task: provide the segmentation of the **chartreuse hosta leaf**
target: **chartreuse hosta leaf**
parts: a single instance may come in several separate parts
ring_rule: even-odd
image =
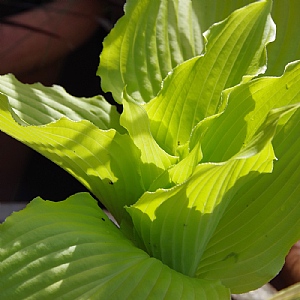
[[[198,8],[213,4],[216,20],[227,11],[241,6],[242,1],[232,1],[228,8],[222,1],[128,0],[126,12],[105,42],[99,70],[104,90],[111,91],[116,101],[124,103],[121,117],[102,97],[88,99],[72,97],[59,87],[47,88],[37,85],[23,85],[10,76],[0,77],[0,129],[46,156],[75,176],[99,198],[121,225],[123,232],[129,233],[135,244],[126,238],[118,228],[109,221],[88,194],[79,194],[57,204],[36,199],[23,211],[12,215],[0,228],[0,295],[12,299],[200,299],[229,299],[228,288],[237,293],[258,287],[267,281],[278,272],[291,245],[299,238],[299,224],[300,160],[299,108],[300,62],[293,62],[281,77],[252,79],[266,70],[265,46],[274,39],[275,29],[270,16],[272,0],[258,1],[236,11],[223,21],[210,27],[204,34],[207,41],[204,52],[201,33],[213,17],[213,12],[203,21],[206,12]],[[274,46],[273,53],[282,48],[278,43]],[[295,49],[291,52],[293,57],[299,53]],[[290,55],[286,54],[279,65]],[[219,10],[224,4],[227,10]],[[279,15],[277,8],[272,11]]]
[[[109,129],[113,128],[120,132],[124,132],[124,128],[119,125],[119,114],[116,110],[115,106],[110,105],[102,96],[98,96],[90,98],[80,98],[69,95],[61,86],[45,87],[39,83],[29,85],[20,83],[12,74],[1,76],[0,92],[6,95],[13,110],[22,120],[26,125],[43,125],[57,120],[62,117],[66,117],[73,121],[88,120],[101,129]]]
[[[128,131],[133,141],[141,151],[141,159],[142,163],[141,168],[141,178],[145,190],[148,190],[152,182],[166,169],[177,162],[177,158],[168,154],[162,149],[161,149],[152,136],[150,129],[150,124],[148,116],[143,107],[128,99],[124,101],[123,106],[124,110],[121,116],[120,122]]]
[[[200,143],[194,150],[194,146],[188,150],[188,141],[192,130],[198,122],[218,111],[221,101],[221,91],[225,88],[239,82],[244,74],[253,75],[260,73],[265,67],[265,45],[274,39],[274,25],[269,15],[270,7],[270,2],[262,2],[247,7],[236,12],[223,22],[213,27],[207,34],[208,39],[207,50],[204,56],[196,57],[181,64],[167,78],[159,95],[144,106],[150,119],[151,132],[162,148],[172,155],[179,155],[181,159],[180,163],[170,168],[152,183],[150,190],[154,190],[159,187],[181,183],[190,176],[195,167],[202,157]],[[241,31],[241,36],[237,39],[236,32],[237,25]],[[249,39],[258,47],[248,47]],[[220,74],[215,77],[215,73]]]
[[[287,184],[292,184],[295,190],[300,189],[299,174],[291,167],[285,170],[279,168],[280,160],[294,160],[298,155],[290,156],[280,149],[286,148],[290,154],[298,148],[299,132],[297,125],[292,123],[297,117],[290,118],[300,106],[299,82],[300,78],[300,62],[289,65],[284,75],[279,78],[265,78],[245,83],[231,90],[225,112],[210,120],[210,126],[202,137],[203,150],[214,139],[215,148],[203,153],[217,154],[208,161],[223,161],[219,163],[205,163],[197,166],[194,173],[185,183],[168,190],[162,189],[152,193],[145,193],[138,202],[128,209],[137,231],[141,237],[149,253],[158,258],[171,267],[190,276],[198,276],[202,278],[222,278],[222,282],[236,292],[241,292],[258,287],[276,274],[280,268],[284,257],[289,248],[299,237],[298,224],[293,232],[284,238],[286,246],[277,250],[278,239],[274,231],[273,237],[269,233],[279,219],[284,219],[286,211],[277,209],[281,194],[286,187],[277,183],[272,183],[277,177]],[[235,203],[243,203],[243,208],[255,202],[254,198],[259,198],[256,209],[261,213],[255,222],[267,220],[274,209],[273,223],[269,229],[270,223],[262,226],[253,224],[251,214],[243,217],[249,219],[249,226],[241,226],[247,222],[240,218],[234,224],[234,238],[225,239],[232,234],[229,230],[224,234],[223,227],[233,219],[241,213],[240,206]],[[275,135],[275,147],[281,156],[272,175],[258,175],[265,172],[272,172],[272,161],[275,157],[270,143]],[[289,207],[297,204],[297,193],[292,192],[295,197],[289,196]],[[249,181],[251,182],[251,188],[247,185],[247,189],[242,189],[246,196],[240,192],[236,197],[236,192]],[[265,250],[271,248],[278,257],[277,262]],[[300,209],[296,209],[292,218],[297,225]],[[284,141],[290,132],[293,127],[293,142]],[[286,231],[292,223],[282,221],[282,226]],[[263,239],[266,235],[264,247],[256,242],[258,238]],[[258,205],[264,206],[264,201],[271,206],[263,211]],[[228,217],[228,204],[240,209],[229,209],[232,214]],[[263,190],[271,186],[271,198]],[[246,251],[250,241],[255,248],[251,251]],[[258,226],[257,233],[252,236],[252,230]],[[230,152],[230,157],[227,149],[238,150],[234,153]],[[269,262],[261,267],[259,261]],[[259,188],[252,188],[256,181]],[[218,246],[209,248],[210,243]],[[292,152],[289,147],[294,144]],[[294,168],[299,164],[293,162]],[[242,239],[241,243],[233,242]],[[256,192],[261,191],[262,196]],[[229,155],[228,161],[224,161]],[[238,230],[242,227],[242,233]],[[228,266],[232,264],[232,269]]]
[[[267,75],[280,76],[283,72],[285,67],[289,62],[300,59],[300,38],[298,30],[300,23],[299,15],[300,3],[298,0],[282,0],[280,1],[273,1],[272,10],[271,14],[276,26],[276,40],[268,45],[268,68],[266,72]],[[225,0],[221,1],[201,0],[192,0],[194,9],[199,15],[198,19],[200,26],[202,32],[206,31],[213,24],[222,20],[235,10],[240,8],[248,4],[255,2],[255,0]]]
[[[300,94],[298,88],[300,81],[300,63],[296,62],[288,65],[283,76],[279,78],[264,78],[255,80],[248,84],[241,85],[233,90],[229,94],[228,106],[225,111],[207,130],[205,135],[202,140],[203,161],[223,161],[229,159],[231,156],[240,151],[262,124],[272,108],[278,108],[282,106],[294,104],[300,101]]]
[[[155,96],[160,89],[162,81],[165,77],[175,66],[184,61],[201,53],[203,49],[203,45],[201,31],[199,27],[198,12],[194,8],[190,0],[176,0],[172,1],[166,0],[128,0],[125,6],[125,16],[121,18],[104,42],[104,48],[100,58],[101,62],[98,70],[98,74],[102,79],[102,88],[106,91],[111,91],[116,101],[122,102],[122,95],[124,87],[127,86],[127,93],[138,102],[147,102]]]
[[[149,253],[158,258],[173,268],[190,276],[194,276],[206,245],[211,238],[217,225],[232,197],[240,186],[260,173],[267,172],[272,172],[273,166],[272,162],[275,158],[273,149],[270,143],[275,133],[276,126],[282,117],[298,108],[300,104],[296,104],[272,111],[266,119],[265,123],[240,152],[227,162],[217,164],[211,163],[201,164],[197,166],[192,176],[184,183],[168,190],[162,189],[152,193],[145,193],[138,202],[128,209],[132,217],[136,229],[140,235]],[[184,165],[181,170],[184,172]]]
[[[37,198],[32,201],[26,209],[10,216],[0,228],[0,293],[2,299],[113,299],[123,300],[128,299],[176,299],[207,299],[229,299],[229,291],[217,281],[207,281],[202,279],[190,278],[171,269],[135,246],[127,239],[122,234],[100,209],[94,199],[85,193],[72,196],[63,202],[55,203]]]
[[[298,166],[300,162],[299,148],[300,144],[300,113],[298,109],[294,114],[288,114],[278,125],[278,129],[273,141],[274,150],[278,161],[275,162],[272,174],[258,176],[243,186],[230,203],[216,230],[215,236],[210,241],[204,254],[198,270],[198,276],[202,278],[219,278],[223,276],[223,282],[237,292],[252,289],[262,284],[263,278],[270,279],[275,275],[284,263],[284,258],[293,243],[299,239],[299,212],[300,172]],[[241,126],[241,122],[237,121],[236,126],[232,126],[232,136],[237,138],[237,144],[241,146],[239,134],[242,132],[245,137],[255,130],[254,122],[259,126],[263,117],[272,106],[278,107],[284,104],[296,107],[300,100],[299,82],[300,78],[300,62],[288,66],[284,75],[280,78],[273,78],[259,79],[239,88],[231,94],[228,107],[228,118],[235,118],[233,111],[237,112],[238,107],[230,109],[230,103],[236,99],[242,99],[244,94],[244,102],[255,101],[256,105],[250,105],[251,109],[244,109],[249,112],[244,117],[248,126]],[[218,124],[220,132],[225,125],[223,122]],[[273,114],[269,114],[271,119],[279,109],[275,109]],[[217,147],[226,147],[221,142]],[[225,246],[228,240],[232,241]]]
[[[300,220],[299,216],[300,206],[299,200],[300,186],[300,172],[298,167],[300,163],[299,149],[300,145],[300,114],[299,109],[284,127],[276,135],[273,142],[278,160],[274,165],[274,170],[271,174],[259,176],[245,185],[233,198],[216,229],[215,234],[208,244],[204,254],[197,273],[200,278],[223,278],[222,281],[226,286],[230,286],[233,292],[239,293],[246,290],[250,290],[273,278],[280,269],[284,263],[284,258],[293,244],[299,239]]]
[[[300,59],[300,38],[298,29],[300,26],[300,19],[298,13],[300,9],[300,2],[296,0],[284,0],[280,1],[274,1],[272,12],[272,16],[275,22],[277,27],[276,34],[276,38],[275,42],[268,45],[268,64],[269,66],[266,73],[268,75],[273,75],[280,76],[285,68],[285,65],[292,61]]]
[[[161,260],[172,268],[189,276],[195,276],[197,268],[205,248],[234,192],[234,186],[237,180],[245,176],[251,171],[270,171],[272,167],[273,152],[271,147],[267,147],[262,153],[247,160],[235,160],[222,164],[202,164],[197,167],[193,175],[184,183],[168,190],[160,189],[152,193],[145,193],[138,202],[128,209],[132,217],[136,229],[143,240],[148,253]]]
[[[66,170],[75,177],[82,183],[107,206],[117,220],[121,221],[124,215],[124,205],[128,205],[134,202],[141,195],[143,191],[138,173],[140,153],[131,140],[128,135],[122,135],[114,129],[106,130],[101,130],[88,120],[74,121],[64,118],[46,125],[38,126],[21,125],[15,121],[18,120],[21,124],[25,122],[18,116],[16,111],[10,106],[5,96],[0,94],[0,122],[1,130],[8,133],[13,137],[29,146],[42,154]],[[23,106],[23,96],[18,94],[15,100],[18,104],[14,105],[17,107]],[[21,89],[22,83],[17,83],[16,89]],[[27,109],[26,113],[34,113],[33,109]],[[14,118],[11,116],[12,111]]]
[[[300,163],[299,149],[300,145],[299,119],[300,119],[299,109],[286,126],[282,128],[274,140],[274,146],[278,160],[274,165],[274,172],[265,176],[260,176],[244,185],[233,198],[218,226],[214,236],[208,244],[199,267],[198,274],[200,278],[221,278],[224,284],[231,287],[232,292],[238,293],[258,287],[275,276],[284,264],[284,259],[292,245],[299,239],[299,232],[300,228],[299,215],[300,172],[298,167]]]
[[[211,25],[224,19],[235,10],[257,1],[251,0],[225,0],[221,1],[201,0],[167,1],[139,0],[131,0],[125,5],[126,13],[104,42],[104,50],[101,55],[101,63],[98,70],[98,74],[102,79],[102,86],[104,90],[112,92],[116,100],[121,102],[123,90],[126,84],[130,83],[129,94],[139,102],[148,102],[157,94],[161,86],[161,82],[172,69],[182,62],[202,53],[204,47],[201,34],[207,30]],[[300,20],[298,16],[300,5],[298,0],[273,1],[272,16],[277,26],[276,41],[268,45],[268,66],[267,75],[281,75],[287,63],[300,58],[300,47],[298,29]],[[246,57],[250,58],[249,54],[243,51]],[[249,50],[256,48],[251,46]]]
[[[157,97],[148,103],[146,107],[151,123],[151,130],[159,144],[169,153],[175,155],[178,145],[183,145],[188,141],[192,130],[201,120],[218,112],[226,103],[222,104],[220,94],[225,88],[239,83],[244,75],[256,75],[264,69],[265,59],[265,45],[274,38],[274,25],[269,15],[270,7],[270,1],[261,1],[246,7],[234,13],[225,21],[214,26],[207,32],[208,43],[206,52],[204,56],[196,57],[178,66],[174,71],[164,82],[163,88]]]

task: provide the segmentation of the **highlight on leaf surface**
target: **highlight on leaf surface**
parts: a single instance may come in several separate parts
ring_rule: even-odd
[[[0,228],[0,258],[1,262],[0,275],[0,293],[3,299],[95,299],[187,299],[219,299],[229,297],[229,290],[224,287],[217,281],[209,281],[190,278],[174,271],[136,247],[127,239],[119,231],[98,206],[96,202],[89,194],[81,193],[70,197],[64,201],[56,203],[36,198],[22,211],[12,214]]]
[[[300,191],[300,110],[300,61],[291,62],[282,70],[286,63],[300,57],[300,53],[294,46],[289,57],[290,41],[300,38],[292,30],[291,36],[279,28],[279,40],[286,39],[287,45],[275,40],[275,27],[272,16],[279,20],[277,27],[291,28],[297,14],[290,12],[287,20],[280,19],[279,11],[299,7],[298,1],[265,1],[127,0],[125,12],[105,41],[98,72],[101,77],[103,90],[111,92],[115,100],[124,106],[121,115],[103,97],[75,98],[58,86],[47,88],[39,84],[23,85],[11,75],[0,76],[0,129],[44,155],[77,178],[98,198],[115,218],[118,226],[111,223],[89,194],[77,194],[58,204],[36,198],[24,210],[9,217],[0,227],[0,294],[12,299],[75,299],[97,299],[101,298],[124,299],[230,299],[230,293],[242,293],[259,287],[275,276],[282,266],[288,250],[300,237],[300,206],[298,198]],[[264,77],[263,72],[273,73],[279,77]],[[278,62],[274,62],[275,53],[282,53]]]

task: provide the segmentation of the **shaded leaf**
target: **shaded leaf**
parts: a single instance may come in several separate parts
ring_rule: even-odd
[[[268,67],[266,75],[276,76],[280,76],[283,72],[287,64],[293,61],[300,59],[300,40],[298,28],[300,27],[300,21],[298,13],[300,9],[300,2],[296,0],[282,0],[280,1],[273,1],[272,16],[276,25],[276,39],[273,43],[269,44],[267,48],[268,52]]]
[[[269,247],[277,242],[276,236],[269,234],[278,222],[277,216],[272,218],[273,225],[262,226],[262,230],[251,221],[255,215],[260,215],[255,221],[268,219],[271,212],[263,209],[266,186],[272,186],[271,180],[262,188],[252,189],[263,178],[268,178],[289,172],[294,172],[280,179],[288,186],[292,181],[296,189],[300,182],[299,177],[292,167],[287,170],[275,171],[274,175],[259,175],[273,170],[272,162],[275,158],[271,142],[287,125],[286,134],[293,134],[293,143],[285,143],[280,146],[287,149],[300,138],[297,124],[290,125],[290,119],[295,120],[293,114],[299,115],[297,109],[299,108],[297,82],[300,64],[294,63],[288,67],[285,75],[280,78],[267,78],[245,83],[232,89],[229,98],[227,110],[222,114],[209,120],[210,127],[206,130],[207,140],[214,134],[224,133],[225,129],[235,131],[229,135],[234,137],[242,131],[239,151],[226,161],[218,164],[208,163],[198,165],[190,178],[182,184],[168,190],[161,189],[154,193],[145,193],[138,202],[126,210],[131,214],[136,229],[144,242],[148,252],[176,270],[188,275],[212,279],[223,278],[222,282],[234,292],[239,293],[259,287],[273,277],[279,271],[281,266],[278,262],[282,262],[288,249],[299,237],[299,232],[288,235],[281,250],[276,250],[278,263],[274,263],[274,255],[268,255],[269,263],[261,267],[261,262],[267,259],[259,260],[260,256],[268,246],[256,241],[267,237]],[[224,233],[223,228],[235,218],[244,212],[240,205],[246,206],[245,201],[249,204],[259,197],[255,211],[239,220],[249,220],[250,225],[240,232],[239,227],[235,221],[235,239],[227,238],[230,231]],[[280,197],[276,197],[281,186],[277,181],[274,193],[269,202],[275,213]],[[226,126],[219,121],[231,123],[233,119],[238,124],[244,122],[245,126]],[[288,82],[289,92],[283,99],[280,90]],[[258,228],[254,239],[250,235],[252,228]],[[227,152],[224,146],[217,149],[218,153]],[[247,250],[250,240],[253,244],[252,252]],[[282,226],[286,231],[290,223],[286,222]],[[240,249],[233,246],[238,239]],[[278,90],[269,90],[275,83]],[[299,218],[299,210],[296,210],[294,216]],[[248,91],[244,99],[241,91]],[[246,200],[240,190],[246,192]],[[270,109],[281,104],[286,106]],[[232,110],[237,114],[232,119]],[[244,128],[248,129],[248,134],[244,134]],[[235,207],[230,210],[227,205]],[[295,155],[289,159],[294,161]],[[279,147],[276,142],[275,150]],[[244,238],[250,236],[249,241]],[[273,96],[278,92],[278,97]],[[251,267],[247,264],[251,261]]]
[[[300,7],[300,2],[297,0],[283,0],[279,1],[275,0],[272,5],[272,17],[276,25],[276,40],[267,46],[268,52],[268,67],[265,75],[279,76],[283,73],[285,66],[292,61],[300,59],[300,49],[299,42],[300,42],[298,29],[300,25],[300,21],[298,14]],[[203,0],[199,1],[192,1],[195,11],[199,12],[199,22],[202,33],[204,32],[213,24],[222,20],[235,10],[256,1],[253,0],[227,0],[219,1]]]

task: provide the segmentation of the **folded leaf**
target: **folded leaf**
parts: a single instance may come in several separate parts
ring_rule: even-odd
[[[268,52],[268,67],[266,75],[276,76],[280,76],[284,70],[286,65],[291,62],[300,59],[300,40],[298,28],[300,27],[300,21],[299,17],[300,3],[298,0],[283,0],[279,1],[273,1],[272,17],[273,17],[277,29],[276,34],[276,40],[267,46]]]
[[[0,124],[1,130],[9,134],[13,137],[39,152],[63,168],[76,178],[92,192],[111,212],[118,222],[127,214],[123,207],[131,204],[135,202],[143,192],[138,171],[140,163],[140,153],[128,135],[121,135],[113,129],[109,130],[101,130],[90,122],[85,120],[75,122],[65,118],[59,120],[46,125],[36,126],[23,126],[15,121],[9,111],[10,107],[5,96],[0,94]],[[19,117],[14,113],[16,119]]]
[[[111,105],[101,96],[97,96],[90,98],[80,98],[69,95],[61,86],[46,87],[38,83],[34,84],[24,84],[18,81],[12,74],[0,76],[0,93],[6,95],[13,111],[28,125],[43,125],[57,120],[63,117],[66,117],[73,121],[88,120],[101,129],[109,129],[113,128],[121,133],[125,131],[119,124],[119,114],[116,110],[116,107]]]
[[[179,162],[173,166],[169,168],[152,182],[151,186],[148,191],[154,191],[159,188],[163,187],[164,188],[169,188],[178,184],[180,184],[187,180],[191,176],[195,169],[198,164],[202,158],[202,154],[200,145],[200,141],[192,150],[188,155]]]
[[[275,136],[273,142],[275,152],[278,159],[274,164],[273,174],[261,175],[244,185],[233,198],[221,220],[212,239],[208,245],[198,269],[198,277],[203,278],[219,278],[223,277],[222,282],[227,286],[231,288],[233,293],[240,293],[257,288],[275,276],[279,271],[284,263],[284,259],[293,244],[299,239],[300,217],[300,204],[299,200],[300,186],[300,171],[298,167],[300,163],[300,155],[298,150],[300,146],[300,111],[298,110],[284,126],[283,125]]]
[[[152,182],[169,167],[177,162],[177,157],[170,155],[160,148],[153,137],[150,128],[149,119],[146,112],[143,107],[129,100],[124,100],[123,105],[124,109],[120,121],[122,125],[128,130],[130,136],[135,144],[141,150],[141,157],[140,174],[144,189],[148,190]]]
[[[268,52],[268,67],[265,75],[276,76],[280,76],[284,70],[285,66],[292,61],[300,59],[299,34],[298,29],[300,25],[300,20],[298,16],[298,13],[300,9],[300,2],[297,0],[283,0],[279,1],[273,1],[271,14],[276,26],[276,40],[267,46]],[[240,8],[248,4],[255,2],[254,0],[232,0],[214,1],[208,0],[192,1],[194,9],[197,13],[200,26],[202,32],[205,32],[211,25],[224,19],[235,10]]]
[[[210,162],[218,162],[227,160],[240,151],[253,137],[264,122],[271,109],[294,104],[300,103],[300,94],[299,90],[300,78],[300,62],[295,62],[288,65],[282,77],[276,78],[261,78],[236,87],[226,94],[228,98],[228,105],[223,113],[210,125],[202,139],[203,161]]]
[[[121,103],[123,90],[126,85],[128,94],[138,102],[147,102],[157,94],[161,87],[161,82],[169,72],[178,64],[194,56],[201,54],[203,47],[202,37],[199,25],[198,16],[190,0],[161,1],[155,0],[128,0],[125,6],[125,16],[118,21],[115,27],[104,41],[104,48],[100,58],[100,65],[97,73],[101,77],[102,87],[104,91],[112,92],[115,100]]]
[[[278,129],[280,133],[300,105],[297,86],[299,64],[294,64],[289,66],[284,76],[280,78],[267,78],[245,83],[232,89],[229,98],[229,104],[225,112],[209,120],[210,127],[204,132],[208,140],[211,135],[214,139],[220,132],[236,130],[230,135],[234,137],[242,131],[243,138],[239,152],[235,154],[226,162],[217,164],[208,163],[198,165],[190,178],[182,184],[168,190],[158,190],[157,192],[144,194],[138,202],[126,210],[131,214],[136,229],[143,241],[147,251],[174,269],[190,276],[215,279],[222,277],[222,281],[235,292],[240,293],[259,286],[266,282],[279,271],[280,265],[276,263],[260,267],[262,271],[254,276],[249,270],[251,266],[244,267],[243,262],[239,263],[240,257],[246,256],[248,260],[253,260],[251,269],[255,272],[260,264],[257,259],[259,250],[255,249],[248,252],[230,245],[229,239],[223,240],[224,234],[220,235],[216,233],[222,241],[217,247],[209,251],[205,250],[214,238],[216,229],[220,222],[226,227],[222,216],[228,214],[228,210],[238,215],[243,211],[240,206],[232,210],[228,209],[228,205],[235,205],[240,202],[245,205],[244,200],[234,196],[240,188],[245,192],[243,185],[247,184],[246,194],[251,191],[247,200],[253,202],[260,189],[253,190],[246,182],[256,186],[256,182],[271,175],[259,175],[273,170],[272,162],[275,157],[271,143]],[[261,244],[257,244],[257,239],[267,235],[270,243],[275,241],[268,234],[275,226],[263,227],[253,241],[253,246],[262,250]],[[289,91],[282,100],[280,90],[287,82],[289,86]],[[285,244],[291,245],[300,235],[294,233]],[[279,251],[278,259],[282,261],[288,249]],[[271,92],[278,93],[278,98],[271,94],[270,87],[276,83],[277,90]],[[293,174],[285,177],[284,183],[296,180]],[[264,115],[271,107],[284,103],[289,105],[273,109]],[[294,142],[298,139],[299,133],[294,130],[297,126],[293,124]],[[237,125],[245,122],[244,126],[229,127],[233,119]],[[263,197],[258,204],[258,211],[262,211],[263,203]],[[203,253],[208,253],[203,269]],[[250,233],[255,226],[251,223],[247,229]],[[226,152],[227,148],[219,147],[218,152]],[[235,216],[231,215],[226,220],[229,224]],[[241,101],[245,89],[247,101]],[[252,212],[244,220],[251,220]],[[247,247],[245,240],[239,247]],[[277,217],[272,217],[273,222],[278,222]],[[239,237],[248,236],[245,231]],[[243,279],[239,280],[235,277],[241,275]],[[253,93],[250,101],[249,90]],[[232,110],[237,114],[232,118]],[[226,119],[227,124],[219,122]],[[246,127],[248,134],[243,133]],[[287,172],[281,169],[280,174]],[[254,111],[247,109],[255,107]],[[294,214],[299,217],[299,211]],[[266,220],[266,216],[259,220]],[[270,205],[274,205],[272,200]]]
[[[272,160],[275,158],[270,144],[259,154],[244,160],[235,159],[223,164],[202,164],[197,167],[193,175],[184,183],[168,190],[161,189],[153,193],[145,193],[136,204],[127,209],[133,220],[135,228],[143,241],[148,253],[161,260],[172,268],[189,276],[195,276],[197,268],[207,244],[213,234],[216,227],[226,208],[240,184],[246,182],[261,172],[270,172],[272,168]]]
[[[216,281],[209,281],[190,278],[172,270],[133,245],[120,232],[101,210],[93,199],[88,194],[82,193],[73,196],[64,201],[55,203],[38,198],[34,200],[22,211],[14,214],[5,221],[0,227],[0,294],[3,299],[71,299],[146,299],[202,299],[230,299],[229,291]]]
[[[71,97],[60,87],[45,88],[41,85],[23,85],[12,76],[0,77],[0,129],[46,156],[75,176],[103,202],[121,225],[120,230],[110,222],[87,194],[79,194],[57,204],[36,199],[23,211],[10,217],[0,228],[0,295],[10,299],[73,299],[77,297],[84,299],[229,299],[228,287],[237,294],[259,287],[276,275],[284,262],[284,258],[292,244],[300,238],[299,232],[300,154],[300,109],[300,62],[290,63],[281,78],[252,78],[266,71],[266,45],[270,51],[270,67],[267,74],[278,73],[288,60],[298,58],[297,10],[299,3],[294,0],[275,1],[272,12],[280,27],[277,42],[267,45],[275,38],[275,27],[270,15],[272,0],[258,1],[234,12],[222,22],[213,25],[239,6],[253,1],[128,0],[123,17],[105,41],[98,74],[102,76],[102,85],[125,107],[121,116],[102,97],[86,98]],[[201,33],[210,26],[204,35],[207,42],[204,49]],[[135,241],[134,245],[123,234]],[[281,15],[288,15],[288,21]]]
[[[174,155],[178,146],[186,143],[189,139],[193,128],[202,120],[223,110],[226,102],[222,103],[221,94],[224,89],[237,84],[241,82],[243,76],[252,77],[264,71],[266,67],[266,57],[265,48],[266,44],[273,40],[275,34],[274,25],[270,17],[271,1],[260,1],[236,11],[224,21],[211,27],[206,34],[208,40],[206,53],[200,57],[196,57],[179,65],[165,80],[161,91],[157,97],[148,103],[146,107],[151,123],[151,131],[160,146],[169,153]]]

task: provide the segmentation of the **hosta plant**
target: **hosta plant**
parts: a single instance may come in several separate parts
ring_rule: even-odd
[[[36,198],[23,210],[10,216],[0,227],[0,296],[5,299],[230,299],[230,293],[242,293],[261,286],[277,274],[289,249],[300,237],[300,150],[300,62],[296,61],[299,56],[299,0],[272,1],[128,0],[125,13],[105,40],[98,70],[103,90],[110,93],[122,107],[121,114],[101,96],[90,98],[75,98],[56,85],[50,88],[38,84],[28,85],[18,82],[12,74],[0,77],[0,129],[44,155],[74,176],[103,204],[116,220],[117,224],[112,223],[88,193],[79,193],[57,203]]]

